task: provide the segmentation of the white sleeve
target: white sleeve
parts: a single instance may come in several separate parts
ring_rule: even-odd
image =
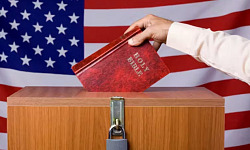
[[[249,84],[250,86],[250,40],[236,35],[230,35],[222,31],[213,32],[209,29],[205,29],[185,24],[176,22],[174,22],[171,26],[169,30],[166,45],[172,48],[179,50],[192,56],[198,60],[202,61],[208,65],[220,70],[228,74]]]

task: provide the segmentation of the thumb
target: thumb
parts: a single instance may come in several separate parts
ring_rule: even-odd
[[[151,39],[152,35],[150,31],[149,29],[148,31],[148,27],[147,29],[140,33],[136,35],[132,38],[128,40],[128,44],[132,46],[137,46],[144,42],[145,40],[150,39]]]

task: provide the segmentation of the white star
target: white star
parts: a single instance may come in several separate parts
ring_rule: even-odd
[[[25,19],[29,20],[29,16],[32,14],[28,13],[26,12],[28,11],[24,10],[25,11],[20,14],[23,15],[23,21]]]
[[[25,35],[21,35],[23,39],[23,42],[25,42],[25,41],[29,43],[31,42],[29,41],[32,36],[29,36],[26,31]]]
[[[53,22],[53,17],[56,15],[52,15],[49,10],[48,14],[45,14],[46,20],[46,22],[49,21]]]
[[[25,64],[29,66],[29,61],[33,60],[29,58],[28,58],[26,54],[24,58],[19,58],[23,61],[22,65],[26,65]]]
[[[54,39],[50,34],[49,37],[45,37],[47,40],[47,44],[51,43],[53,46],[54,44],[55,37]]]
[[[0,18],[2,16],[6,17],[6,13],[8,12],[6,9],[5,11],[3,6],[2,9],[0,11]]]
[[[17,53],[17,48],[21,47],[20,46],[15,44],[15,42],[12,43],[14,44],[9,44],[9,45],[11,48],[11,52],[14,51]]]
[[[72,16],[69,16],[69,17],[71,20],[70,24],[71,23],[73,22],[77,23],[77,18],[78,20],[79,16],[76,16],[74,12]]]
[[[65,7],[69,4],[64,4],[62,0],[61,3],[57,3],[57,4],[59,7],[59,9],[57,10],[59,10],[63,9],[65,12]]]
[[[68,40],[71,42],[71,46],[75,45],[78,46],[78,44],[76,44],[80,41],[76,39],[75,38],[74,36],[73,38]]]
[[[72,66],[71,67],[75,65],[76,64],[78,63],[74,60],[76,59],[73,59],[73,61],[68,63]]]
[[[15,21],[11,22],[10,21],[11,29],[15,29],[18,30],[18,25],[19,27],[20,23],[17,23],[15,19],[13,20]]]
[[[3,31],[5,30],[3,28],[2,31],[0,33],[0,40],[1,38],[6,39],[6,35],[9,33]]]
[[[34,9],[38,8],[41,9],[41,4],[42,6],[43,2],[39,2],[39,0],[35,1],[37,2],[32,2],[35,6],[34,5]]]
[[[37,45],[37,47],[32,49],[35,51],[35,56],[37,54],[42,55],[41,52],[42,51],[44,50],[38,46],[40,45]]]
[[[49,66],[53,68],[54,68],[53,64],[56,62],[50,59],[52,58],[50,56],[49,60],[45,60],[46,64],[47,62],[47,67],[49,67]]]
[[[1,61],[2,62],[3,61],[7,62],[7,58],[8,56],[4,54],[4,51],[1,55],[0,53]]]
[[[38,32],[42,32],[41,29],[42,28],[44,27],[42,25],[41,27],[38,23],[37,21],[37,24],[32,26],[35,28],[35,32],[40,31]]]
[[[10,4],[11,3],[10,7],[14,6],[17,7],[17,5],[18,1],[14,0],[9,0]]]
[[[59,31],[58,30],[58,34],[62,33],[65,34],[65,30],[68,28],[64,27],[63,26],[61,23],[60,27],[56,27]]]
[[[59,49],[57,50],[59,53],[59,57],[62,56],[66,57],[65,53],[69,50],[64,50],[64,48],[62,46],[60,50]]]

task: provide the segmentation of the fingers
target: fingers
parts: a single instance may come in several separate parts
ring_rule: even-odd
[[[138,28],[143,28],[144,26],[144,19],[143,21],[144,18],[141,19],[133,23],[124,33],[125,34],[130,31],[136,26],[140,27]]]
[[[157,51],[158,51],[159,47],[160,49],[161,43],[155,41],[153,44],[154,49]]]
[[[136,35],[132,38],[128,40],[128,44],[132,46],[137,46],[144,42],[145,40],[150,39],[152,38],[152,34],[150,29],[148,27],[147,29],[140,33]]]

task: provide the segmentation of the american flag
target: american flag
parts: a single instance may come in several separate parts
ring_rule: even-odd
[[[182,22],[200,27],[209,28],[214,31],[219,30],[223,30],[231,34],[236,34],[250,39],[250,4],[249,0],[151,0],[135,0],[131,1],[109,0],[67,0],[24,0],[20,1],[16,0],[1,0],[0,5],[0,149],[7,149],[7,130],[6,126],[7,118],[7,105],[6,100],[9,95],[25,86],[82,86],[69,68],[83,58],[88,56],[122,34],[130,24],[148,14],[152,14],[175,21]],[[198,62],[191,57],[162,45],[158,53],[173,72],[152,86],[158,87],[186,87],[203,86],[220,95],[225,98],[225,115],[226,119],[225,130],[225,150],[250,150],[250,86],[202,63]]]

